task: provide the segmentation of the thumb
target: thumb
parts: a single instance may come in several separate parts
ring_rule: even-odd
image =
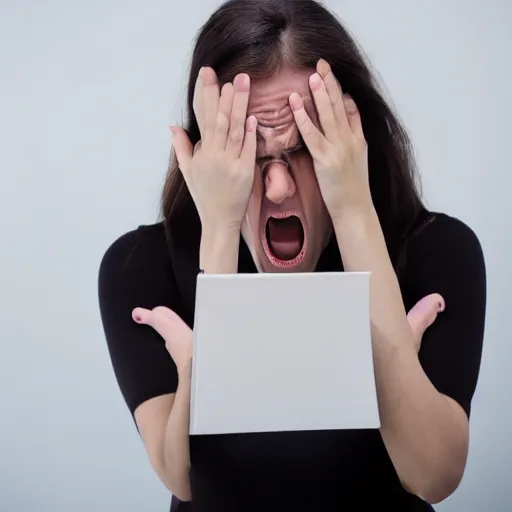
[[[443,298],[440,294],[434,293],[424,297],[411,309],[407,315],[407,319],[412,331],[417,348],[419,350],[424,332],[433,324],[437,317],[437,315],[445,309],[445,303]]]
[[[177,126],[169,126],[172,136],[172,143],[180,169],[183,173],[187,173],[193,154],[193,146],[186,131],[182,128]]]

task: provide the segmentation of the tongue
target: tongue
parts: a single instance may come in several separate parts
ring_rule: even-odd
[[[301,221],[295,216],[284,219],[278,219],[270,218],[268,222],[268,241],[271,252],[278,258],[282,260],[290,260],[296,257],[300,253],[302,246],[302,239],[303,235]]]

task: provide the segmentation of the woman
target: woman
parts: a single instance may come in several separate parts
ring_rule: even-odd
[[[172,511],[283,511],[391,510],[422,511],[450,495],[461,481],[467,457],[470,405],[478,377],[485,320],[486,294],[485,265],[479,241],[469,227],[453,217],[427,211],[416,192],[413,157],[407,135],[382,97],[354,41],[333,15],[313,0],[233,0],[220,7],[202,28],[196,43],[189,77],[187,127],[172,127],[174,153],[163,195],[163,221],[122,235],[106,252],[100,268],[99,293],[102,319],[115,373],[127,404],[133,414],[153,468],[174,495]],[[370,431],[292,432],[188,437],[190,374],[196,277],[198,273],[337,271],[371,271],[371,319],[375,369],[382,428]]]

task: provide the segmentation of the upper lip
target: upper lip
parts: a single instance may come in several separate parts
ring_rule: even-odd
[[[293,216],[294,216],[298,217],[302,224],[303,222],[302,216],[298,213],[300,212],[292,210],[286,210],[288,211],[276,212],[272,212],[268,213],[265,219],[265,224],[267,223],[270,218],[283,219]]]

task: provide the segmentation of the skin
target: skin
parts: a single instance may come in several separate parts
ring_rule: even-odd
[[[430,503],[438,503],[450,495],[460,483],[467,459],[469,439],[469,425],[468,418],[461,406],[450,398],[438,392],[422,369],[404,307],[398,280],[390,261],[381,227],[372,201],[369,187],[367,147],[357,106],[352,100],[344,101],[342,91],[327,62],[319,60],[316,72],[310,78],[310,86],[323,129],[318,129],[305,111],[301,95],[291,94],[290,101],[296,122],[312,156],[322,196],[329,212],[346,271],[371,271],[370,313],[376,380],[382,427],[380,431],[390,457],[404,487]]]
[[[382,437],[399,478],[406,489],[431,503],[442,501],[455,490],[462,476],[467,457],[468,437],[468,420],[462,408],[453,400],[439,393],[429,381],[418,360],[421,337],[445,306],[442,297],[436,294],[424,298],[406,315],[397,279],[391,264],[378,218],[372,204],[368,181],[367,147],[357,106],[350,98],[345,97],[328,64],[321,60],[311,72],[288,71],[272,80],[254,83],[251,90],[248,75],[240,75],[220,92],[212,70],[201,71],[196,90],[195,110],[202,136],[200,148],[193,148],[184,131],[173,126],[174,145],[181,168],[197,207],[203,225],[199,265],[209,273],[236,273],[240,230],[247,242],[260,271],[275,271],[261,246],[260,219],[268,208],[288,208],[290,204],[304,216],[309,238],[308,251],[300,270],[313,269],[330,230],[334,229],[346,271],[371,271],[371,310],[372,338]],[[192,333],[175,313],[160,306],[152,311],[136,307],[133,314],[136,322],[149,325],[161,334],[178,369],[179,381],[177,393],[148,400],[137,409],[135,417],[155,471],[174,494],[183,500],[190,499],[188,440],[188,415],[192,350]],[[306,145],[307,153],[294,155],[288,168],[279,159],[267,175],[261,175],[260,165],[268,155],[274,160],[298,139],[299,132]]]
[[[179,381],[177,392],[153,398],[141,404],[135,411],[135,419],[152,467],[161,480],[173,494],[183,501],[191,501],[191,494],[189,474],[190,466],[189,443],[189,419],[192,346],[192,331],[175,312],[165,307],[158,307],[152,310],[137,307],[133,312],[133,318],[137,323],[148,325],[157,331],[165,341],[167,350],[178,367]],[[434,323],[437,316],[444,308],[444,302],[440,294],[431,294],[420,300],[410,312],[407,317],[415,343],[416,351],[420,350],[423,333]]]
[[[289,96],[292,91],[299,91],[304,98],[304,105],[309,115],[318,123],[308,84],[309,70],[295,71],[286,70],[278,76],[252,83],[248,105],[248,114],[255,116],[258,121],[257,136],[256,166],[253,185],[247,211],[242,226],[242,234],[250,250],[258,270],[262,272],[290,271],[295,272],[314,270],[318,260],[332,232],[332,223],[321,195],[311,157],[303,143],[289,103]],[[262,229],[267,215],[283,213],[292,211],[298,214],[303,222],[307,246],[305,257],[301,263],[287,268],[276,268],[268,254],[264,249]]]

